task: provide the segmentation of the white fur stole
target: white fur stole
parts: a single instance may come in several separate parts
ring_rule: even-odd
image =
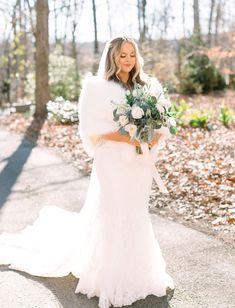
[[[125,97],[125,89],[118,84],[112,81],[107,81],[102,78],[95,76],[89,75],[85,78],[79,100],[79,131],[83,144],[85,150],[89,156],[94,156],[94,145],[91,140],[91,136],[105,134],[105,133],[114,132],[118,130],[118,124],[113,119],[113,113],[114,105],[110,102],[120,103]]]
[[[97,136],[111,132],[116,132],[119,128],[118,123],[113,120],[113,109],[116,107],[110,102],[120,103],[125,100],[125,90],[122,86],[115,82],[106,80],[102,78],[88,74],[84,80],[79,100],[79,133],[85,150],[89,156],[93,157],[94,155],[95,146],[92,142],[91,137],[95,135]],[[156,78],[144,77],[145,81],[151,85],[151,93],[163,93],[162,86]],[[159,130],[164,134],[164,139],[170,136],[167,128],[163,127]]]

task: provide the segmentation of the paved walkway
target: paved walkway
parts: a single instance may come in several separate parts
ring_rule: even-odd
[[[81,174],[71,165],[64,162],[50,150],[35,147],[28,141],[22,137],[0,129],[0,232],[7,231],[17,231],[35,220],[41,207],[45,205],[57,205],[69,210],[78,210],[82,207],[89,179]],[[168,305],[166,298],[157,299],[153,296],[149,296],[144,300],[138,301],[131,307],[140,308],[154,308],[158,307],[187,308],[207,307],[212,308],[235,308],[235,251],[215,239],[187,227],[151,214],[154,230],[160,244],[167,265],[168,273],[173,277],[176,287],[174,296]],[[71,275],[60,278],[40,278],[18,271],[10,270],[6,267],[0,265],[0,308],[53,308],[57,307],[72,308],[97,308],[98,299],[94,297],[90,300],[84,295],[74,293],[78,279]]]

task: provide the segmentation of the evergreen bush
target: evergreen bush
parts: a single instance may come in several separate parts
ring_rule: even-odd
[[[210,60],[207,55],[200,52],[191,52],[185,57],[179,69],[179,74],[178,72],[180,82],[178,91],[185,94],[189,94],[196,93],[198,94],[203,93],[207,93],[213,90],[221,90],[225,88],[226,84],[224,79],[218,70]]]

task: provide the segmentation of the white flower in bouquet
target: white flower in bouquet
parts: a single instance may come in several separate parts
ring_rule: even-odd
[[[137,130],[137,126],[133,124],[127,124],[125,127],[125,132],[126,130],[129,134],[132,139],[135,135]]]
[[[124,101],[122,101],[119,103],[118,104],[112,101],[112,103],[116,106],[115,111],[116,109],[116,114],[120,116],[121,115],[126,115],[126,114],[130,109],[131,111],[131,107]]]
[[[113,111],[113,117],[114,121],[119,123],[119,130],[121,134],[128,134],[133,139],[141,143],[150,143],[153,139],[156,131],[161,130],[165,135],[176,134],[176,123],[174,118],[174,114],[171,110],[171,101],[161,92],[155,91],[161,89],[161,85],[157,82],[152,88],[151,85],[147,84],[143,86],[136,84],[132,92],[129,90],[126,91],[125,101],[119,104],[115,104],[116,107]],[[137,154],[142,152],[137,148]]]
[[[161,96],[159,100],[159,105],[166,108],[167,109],[171,107],[171,103],[169,99]]]
[[[117,108],[117,115],[122,115],[126,113],[126,109],[122,107],[118,107],[120,108]]]
[[[167,118],[166,122],[167,120],[167,126],[169,127],[173,126],[174,128],[176,126],[176,122],[174,118],[172,117],[168,117],[170,118]]]
[[[157,105],[157,109],[161,115],[162,114],[163,114],[165,110],[163,106],[161,105]]]
[[[123,115],[122,114],[119,118],[119,123],[120,121],[121,126],[123,126],[123,127],[128,124],[129,121],[127,116]]]
[[[131,113],[133,118],[136,119],[140,119],[144,116],[144,112],[143,109],[138,106],[133,106],[132,109]]]
[[[134,89],[132,93],[133,97],[137,97],[138,96],[138,92],[137,89]]]

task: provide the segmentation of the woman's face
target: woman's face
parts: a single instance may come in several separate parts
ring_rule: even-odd
[[[135,50],[132,44],[128,42],[125,42],[122,46],[120,56],[118,65],[123,73],[128,73],[132,70],[135,65],[136,61],[136,55]]]

